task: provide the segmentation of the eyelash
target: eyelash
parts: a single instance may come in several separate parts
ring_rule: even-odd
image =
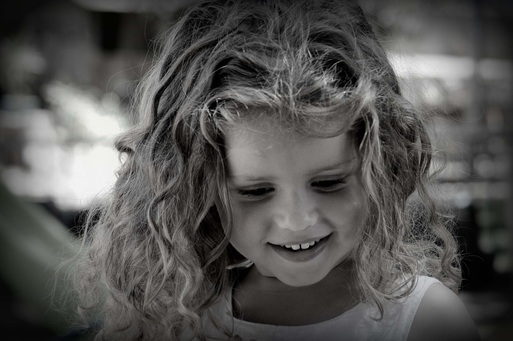
[[[346,182],[346,178],[337,178],[339,179],[321,180],[312,182],[312,187],[314,187],[319,191],[328,193],[336,191],[340,189]],[[239,189],[238,194],[244,197],[251,199],[261,199],[272,193],[275,189],[271,187],[260,187],[262,188],[248,189]]]
[[[238,193],[242,196],[253,199],[258,198],[262,198],[267,195],[273,192],[275,188],[269,187],[260,187],[262,188],[248,189],[240,189],[239,188]]]
[[[335,179],[323,180],[316,181],[312,183],[312,186],[323,192],[333,192],[339,190],[347,182],[345,178],[339,178]]]

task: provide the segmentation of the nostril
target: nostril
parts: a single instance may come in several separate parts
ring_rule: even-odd
[[[297,231],[303,230],[315,225],[317,222],[317,214],[304,214],[299,214],[293,215],[289,214],[280,216],[276,218],[276,224],[281,228]]]

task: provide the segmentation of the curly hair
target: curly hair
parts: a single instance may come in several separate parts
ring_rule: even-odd
[[[244,260],[229,244],[231,225],[224,137],[225,129],[251,118],[252,108],[266,108],[265,112],[283,126],[303,134],[328,137],[347,132],[356,144],[361,164],[360,172],[368,206],[368,214],[361,230],[361,241],[354,251],[355,275],[362,297],[382,308],[381,299],[392,300],[410,293],[415,284],[415,276],[422,274],[436,277],[456,292],[461,280],[456,243],[450,232],[449,219],[430,193],[432,148],[423,117],[402,97],[397,79],[383,49],[361,9],[351,1],[267,0],[223,0],[202,2],[186,11],[170,30],[162,34],[160,57],[140,85],[135,110],[139,117],[137,124],[117,140],[116,147],[124,158],[117,181],[107,202],[92,210],[75,278],[76,290],[81,296],[80,313],[86,321],[93,316],[102,320],[100,338],[113,340],[177,338],[186,328],[191,328],[199,339],[203,338],[200,316],[232,285],[233,273],[226,269]],[[221,223],[220,212],[228,216],[226,224]]]

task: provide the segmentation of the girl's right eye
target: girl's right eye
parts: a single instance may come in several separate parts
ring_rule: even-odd
[[[237,190],[238,194],[244,197],[244,198],[251,199],[255,200],[262,199],[271,193],[274,192],[274,188],[270,187],[258,187],[260,188],[243,189],[239,189]]]

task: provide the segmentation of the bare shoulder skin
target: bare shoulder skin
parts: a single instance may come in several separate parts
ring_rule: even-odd
[[[453,292],[441,284],[435,283],[427,291],[422,300],[413,321],[407,341],[437,340],[466,341],[479,341],[480,337],[473,321],[460,298]]]

